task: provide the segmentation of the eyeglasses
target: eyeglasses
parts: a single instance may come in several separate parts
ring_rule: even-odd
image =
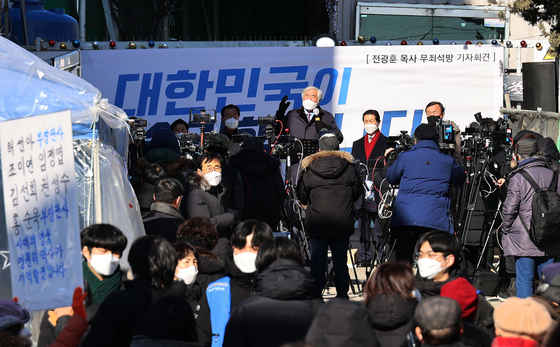
[[[207,173],[214,172],[221,172],[222,170],[220,166],[216,166],[212,167],[208,166],[209,167],[204,167],[204,171]]]
[[[425,253],[421,251],[414,254],[414,260],[416,261],[419,259],[425,258],[429,258],[434,260],[441,256],[444,257],[446,256],[441,252],[436,252],[430,251]]]

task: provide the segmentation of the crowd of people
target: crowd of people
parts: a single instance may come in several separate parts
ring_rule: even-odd
[[[536,191],[522,173],[530,175],[542,188],[558,177],[552,158],[539,143],[538,134],[523,132],[514,139],[515,153],[510,174],[495,183],[506,191],[503,209],[503,241],[505,255],[513,257],[517,274],[517,294],[494,308],[470,282],[460,240],[452,224],[450,188],[463,185],[467,175],[455,157],[439,151],[435,126],[423,123],[414,130],[414,147],[389,161],[387,139],[379,130],[380,115],[373,109],[363,113],[364,137],[354,142],[351,154],[339,149],[343,137],[332,114],[320,107],[322,91],[312,86],[302,91],[302,106],[285,114],[289,105],[284,98],[276,115],[297,138],[317,140],[319,152],[294,161],[296,172],[293,183],[299,202],[305,210],[305,219],[299,227],[305,230],[311,257],[306,260],[301,245],[286,236],[275,236],[287,197],[279,161],[263,150],[263,141],[256,137],[246,138],[238,152],[229,157],[233,137],[239,136],[239,107],[230,104],[222,110],[222,131],[210,134],[205,152],[195,162],[182,156],[175,134],[188,132],[188,123],[180,120],[154,133],[150,150],[130,170],[147,234],[131,241],[114,225],[94,224],[81,231],[84,286],[76,288],[72,305],[44,312],[36,346],[127,346],[370,346],[393,347],[418,346],[461,346],[484,347],[557,345],[560,340],[560,263],[554,263],[560,244],[536,246],[525,225],[532,224],[531,200]],[[347,256],[350,235],[354,234],[355,212],[359,210],[367,242],[362,243],[358,260],[372,265],[372,251],[384,241],[395,244],[395,258],[377,264],[363,287],[363,301],[350,301]],[[15,301],[0,299],[0,346],[32,346],[26,325],[30,314]],[[364,185],[378,174],[399,188],[390,223],[390,241],[376,217],[380,196],[368,197]],[[336,298],[324,302],[329,248],[332,258]],[[427,117],[444,118],[443,104],[432,101],[426,108]],[[128,269],[121,268],[120,259],[128,245]],[[368,168],[364,178],[360,173],[360,164]],[[534,281],[536,269],[540,280]]]

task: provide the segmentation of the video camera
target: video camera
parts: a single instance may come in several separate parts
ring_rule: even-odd
[[[191,109],[189,114],[190,124],[195,125],[211,124],[215,124],[216,122],[216,110],[212,109]]]
[[[132,139],[134,142],[144,140],[146,137],[146,128],[148,124],[147,120],[142,118],[138,118],[134,117],[135,118],[130,118],[126,120],[130,128],[131,135]]]
[[[480,111],[474,115],[476,122],[471,123],[465,130],[462,135],[467,135],[463,142],[463,150],[467,157],[477,156],[482,157],[485,151],[492,155],[501,150],[506,150],[507,155],[511,155],[512,143],[512,131],[508,123],[507,115],[495,121],[491,118],[482,118]]]
[[[452,155],[456,149],[457,145],[455,142],[454,129],[452,124],[450,121],[441,119],[436,116],[428,117],[428,123],[436,128],[437,134],[437,139],[439,149],[445,153]]]
[[[181,151],[181,155],[190,155],[194,159],[195,159],[204,152],[201,150],[200,141],[200,135],[195,133],[184,133],[180,134],[176,134],[179,145]]]
[[[387,143],[388,147],[392,147],[396,149],[388,153],[387,158],[389,160],[395,160],[401,152],[407,151],[414,145],[414,141],[411,137],[406,130],[400,130],[401,134],[397,136],[389,136]]]

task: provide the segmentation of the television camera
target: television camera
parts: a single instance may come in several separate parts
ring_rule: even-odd
[[[387,160],[393,161],[397,158],[400,153],[409,150],[414,144],[413,140],[406,130],[400,130],[401,134],[397,136],[389,136],[387,144],[389,147],[395,148],[395,150],[388,153],[387,156]]]
[[[126,120],[130,128],[130,132],[133,142],[138,142],[144,140],[146,137],[146,129],[148,125],[147,119],[132,117]]]

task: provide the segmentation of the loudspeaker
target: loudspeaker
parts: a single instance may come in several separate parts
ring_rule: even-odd
[[[523,109],[528,110],[536,110],[539,106],[543,111],[558,112],[558,101],[557,74],[555,62],[531,62],[522,64],[523,84]]]

